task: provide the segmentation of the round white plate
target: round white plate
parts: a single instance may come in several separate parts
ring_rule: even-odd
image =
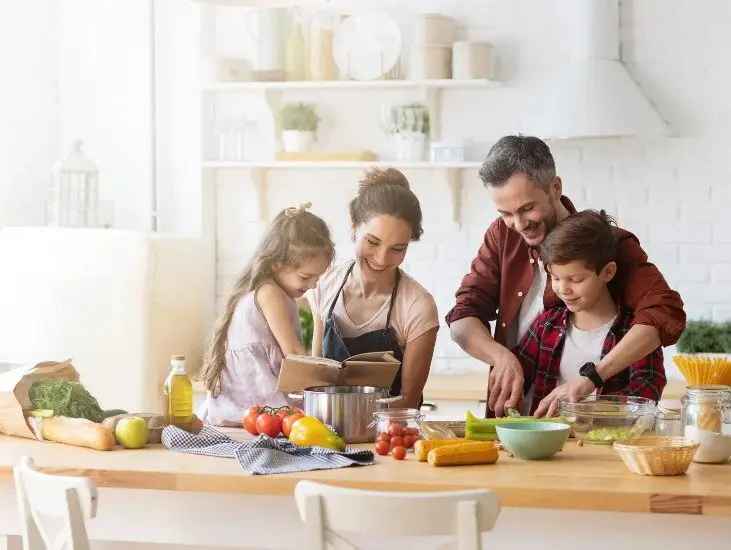
[[[385,13],[374,12],[365,14],[351,16],[341,23],[336,31],[333,46],[333,56],[342,76],[358,80],[372,80],[380,77],[392,69],[398,60],[401,51],[402,41],[401,32],[397,23]]]

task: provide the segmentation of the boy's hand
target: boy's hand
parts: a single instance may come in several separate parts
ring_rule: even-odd
[[[587,377],[581,376],[572,381],[559,385],[540,402],[534,414],[535,417],[549,416],[555,416],[558,414],[559,400],[563,400],[571,402],[576,402],[593,392],[595,388],[594,384]]]
[[[503,417],[507,408],[517,408],[523,396],[523,390],[524,378],[522,366],[515,355],[506,349],[506,353],[496,360],[494,365],[491,370],[489,380],[489,391],[488,406],[490,410],[494,411],[496,417]]]

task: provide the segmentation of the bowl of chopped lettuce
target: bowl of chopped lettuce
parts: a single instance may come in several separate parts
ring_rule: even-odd
[[[593,395],[585,398],[578,402],[560,401],[559,406],[560,415],[571,425],[574,436],[583,443],[610,445],[617,441],[624,441],[633,439],[654,428],[654,421],[656,409],[655,403],[651,400],[644,397],[604,395],[599,396]]]

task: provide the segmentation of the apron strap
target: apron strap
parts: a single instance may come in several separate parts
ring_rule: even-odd
[[[353,261],[347,271],[337,292],[332,302],[328,312],[327,319],[325,320],[331,319],[333,311],[337,301],[346,283],[348,278],[352,271],[356,262]]]
[[[394,287],[392,292],[390,305],[389,306],[385,328],[387,330],[390,326],[390,322],[391,316],[395,301],[400,280],[401,276],[401,272],[399,268],[397,268],[396,279]]]

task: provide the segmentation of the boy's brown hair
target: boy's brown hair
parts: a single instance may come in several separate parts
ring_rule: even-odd
[[[561,265],[576,261],[583,261],[588,268],[594,269],[597,274],[610,262],[616,260],[617,237],[615,229],[616,221],[604,211],[585,210],[571,215],[559,223],[546,237],[540,247],[540,255],[544,265],[557,264]]]

